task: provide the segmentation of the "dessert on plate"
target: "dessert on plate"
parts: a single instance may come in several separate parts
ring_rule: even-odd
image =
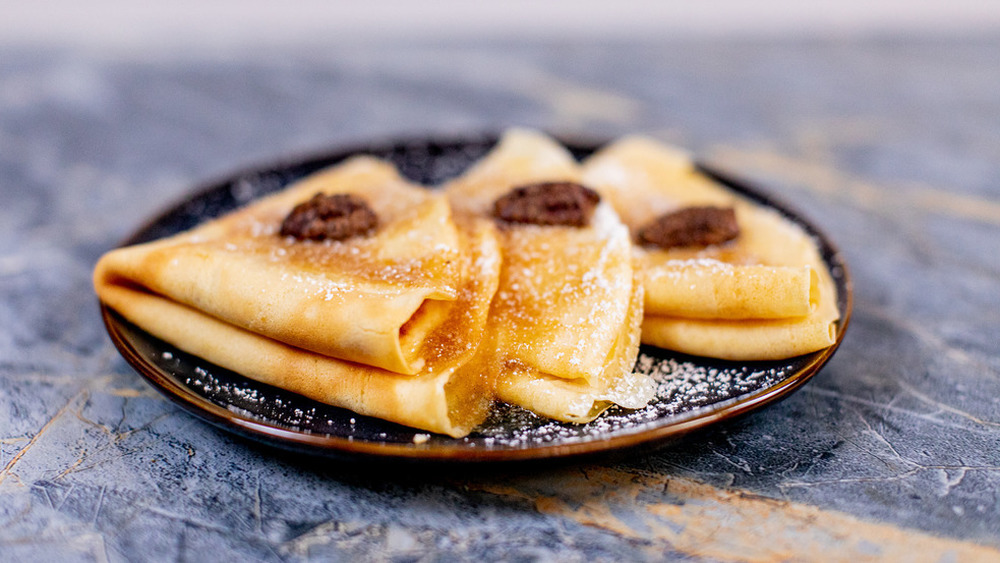
[[[633,369],[641,342],[686,353],[742,361],[786,358],[832,346],[838,317],[834,284],[813,240],[798,226],[772,210],[728,190],[699,172],[684,153],[649,139],[634,137],[614,142],[579,164],[559,142],[533,130],[513,129],[479,162],[443,186],[428,187],[411,184],[388,162],[363,155],[319,171],[245,207],[168,238],[110,251],[95,266],[94,283],[100,301],[145,331],[189,353],[247,377],[365,415],[459,438],[483,423],[495,399],[558,421],[589,422],[613,405],[633,410],[647,405],[656,390],[651,378]]]

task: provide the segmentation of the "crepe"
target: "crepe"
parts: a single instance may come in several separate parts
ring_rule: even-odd
[[[645,405],[653,394],[652,381],[631,371],[638,351],[638,334],[642,303],[642,287],[634,278],[628,233],[608,204],[598,204],[588,227],[502,225],[500,233],[503,262],[498,290],[491,308],[485,339],[475,362],[495,379],[498,398],[562,421],[587,422],[614,403],[634,409]],[[456,212],[488,217],[494,201],[515,187],[538,182],[579,181],[581,171],[572,156],[554,140],[532,131],[510,130],[484,159],[444,188]]]
[[[369,158],[359,158],[309,177],[276,195],[183,234],[147,244],[115,250],[101,259],[95,270],[95,288],[102,301],[144,330],[190,353],[251,378],[361,413],[452,436],[463,436],[484,419],[492,393],[489,382],[479,370],[463,370],[477,349],[499,277],[499,247],[493,223],[470,217],[454,220],[444,197],[407,184],[389,164]],[[277,235],[277,226],[293,206],[318,192],[362,194],[379,216],[380,225],[375,235],[336,242],[299,241]]]
[[[631,137],[615,142],[589,158],[584,164],[583,181],[601,193],[615,208],[636,238],[641,228],[660,215],[685,207],[706,205],[733,208],[740,228],[740,237],[728,243],[700,248],[678,248],[664,249],[636,246],[635,253],[642,272],[646,296],[642,342],[691,354],[736,360],[759,360],[792,357],[833,345],[838,315],[835,286],[813,240],[802,228],[773,211],[742,197],[697,171],[687,154],[644,137]]]
[[[284,191],[220,219],[166,239],[112,251],[101,259],[95,273],[98,289],[109,284],[131,284],[186,305],[234,325],[313,352],[407,374],[418,373],[424,360],[420,338],[443,320],[440,314],[447,302],[456,300],[460,281],[458,235],[445,197],[406,183],[390,164],[364,156],[305,178]],[[319,192],[363,194],[380,218],[381,225],[374,235],[341,241],[301,241],[277,235],[282,220],[294,206]]]

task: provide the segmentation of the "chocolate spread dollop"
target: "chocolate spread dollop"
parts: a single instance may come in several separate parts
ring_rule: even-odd
[[[504,221],[511,223],[570,226],[581,227],[588,225],[596,206],[601,201],[598,193],[577,183],[569,182],[546,182],[517,187],[495,201],[494,206],[494,215]]]
[[[280,232],[282,236],[290,236],[300,240],[344,240],[355,236],[371,234],[377,226],[379,219],[363,198],[350,194],[340,194],[328,195],[318,192],[313,198],[296,206],[283,221]]]
[[[685,246],[706,246],[724,243],[739,236],[739,229],[733,209],[710,206],[697,206],[684,208],[661,216],[647,224],[639,232],[640,242],[666,248]]]

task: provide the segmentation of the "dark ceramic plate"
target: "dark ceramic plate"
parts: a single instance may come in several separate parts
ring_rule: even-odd
[[[226,430],[284,448],[318,454],[358,458],[387,457],[418,460],[499,461],[552,458],[599,453],[662,442],[754,410],[785,397],[805,383],[830,359],[843,337],[851,312],[851,284],[844,258],[824,235],[802,218],[757,189],[709,169],[703,170],[734,190],[783,213],[816,237],[836,282],[841,318],[833,348],[787,360],[771,362],[732,362],[686,356],[651,347],[642,347],[637,369],[654,374],[659,382],[656,398],[646,408],[636,411],[613,408],[590,424],[576,425],[548,421],[518,408],[498,404],[488,421],[468,438],[456,439],[434,435],[323,404],[249,379],[185,353],[135,327],[107,307],[101,309],[111,338],[127,361],[157,389],[187,411]],[[294,161],[252,169],[207,185],[136,232],[124,244],[135,244],[174,234],[231,210],[313,172],[357,154],[370,154],[392,160],[409,179],[432,186],[460,174],[467,166],[485,154],[496,143],[496,136],[456,139],[423,138],[353,147]],[[565,142],[578,158],[594,152],[597,144]]]

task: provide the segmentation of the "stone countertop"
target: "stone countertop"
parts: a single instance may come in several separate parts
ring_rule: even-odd
[[[765,561],[822,557],[827,559],[996,560],[1000,557],[1000,67],[1000,36],[978,38],[708,41],[600,45],[582,42],[280,47],[204,53],[139,53],[0,48],[0,511],[0,560],[229,560],[296,561],[310,558],[415,560],[486,559]],[[95,259],[149,217],[203,181],[261,161],[367,140],[414,134],[497,131],[511,124],[606,138],[638,131],[689,147],[709,163],[761,182],[824,229],[846,254],[856,284],[854,317],[840,351],[810,383],[782,402],[668,448],[619,459],[548,467],[471,468],[428,475],[405,466],[367,467],[295,456],[235,438],[184,413],[153,391],[118,355],[103,330],[89,278]]]

